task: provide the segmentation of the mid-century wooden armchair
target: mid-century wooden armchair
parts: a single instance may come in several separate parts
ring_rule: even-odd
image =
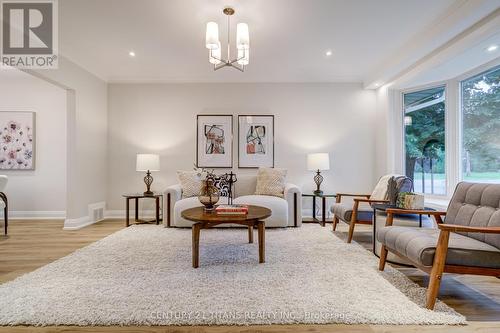
[[[356,224],[372,224],[373,210],[371,207],[367,206],[366,207],[360,206],[360,203],[374,204],[377,203],[387,203],[389,200],[371,198],[373,194],[359,194],[337,193],[336,196],[336,203],[332,206],[333,218],[333,231],[335,231],[340,219],[349,225],[349,231],[347,241],[347,243],[351,243],[353,237],[354,229]],[[352,206],[341,202],[342,197],[353,197],[354,204]]]
[[[500,277],[500,184],[487,184],[459,183],[457,187],[446,212],[420,210],[387,209],[386,227],[379,229],[377,233],[377,240],[382,243],[382,248],[379,265],[379,270],[384,270],[388,251],[409,260],[417,267],[430,274],[426,303],[427,309],[433,309],[436,301],[443,273],[453,273],[483,275]],[[412,214],[433,215],[439,229],[425,229],[396,226],[391,225],[395,214]],[[441,216],[446,216],[444,224]]]

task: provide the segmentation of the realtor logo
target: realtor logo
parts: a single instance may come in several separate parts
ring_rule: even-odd
[[[57,30],[57,0],[38,0],[33,1],[7,0],[0,1],[2,22],[1,29],[1,66],[7,66],[28,69],[56,69],[58,65],[57,45],[58,47]]]

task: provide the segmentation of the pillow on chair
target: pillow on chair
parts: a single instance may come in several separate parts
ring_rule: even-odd
[[[201,190],[202,182],[199,176],[197,171],[177,171],[178,179],[182,189],[182,198],[185,198],[198,196]]]
[[[285,182],[287,171],[286,169],[270,168],[259,168],[257,178],[256,190],[255,195],[264,195],[280,197],[282,198],[285,186]]]

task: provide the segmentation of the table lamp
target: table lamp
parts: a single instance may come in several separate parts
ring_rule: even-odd
[[[160,171],[160,164],[159,155],[153,154],[137,154],[136,165],[136,171],[142,172],[146,171],[146,175],[144,178],[144,182],[146,185],[146,190],[143,195],[151,195],[155,194],[150,190],[151,185],[153,181],[153,177],[151,175],[151,171]]]
[[[307,159],[307,167],[309,171],[315,171],[316,175],[314,176],[314,180],[317,186],[316,190],[313,193],[316,195],[322,195],[324,191],[320,190],[320,186],[323,180],[323,176],[322,176],[320,171],[329,170],[330,168],[329,157],[329,153],[314,153],[312,154],[308,154]]]

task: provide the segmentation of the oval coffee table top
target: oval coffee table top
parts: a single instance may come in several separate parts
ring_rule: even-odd
[[[196,207],[185,210],[181,212],[181,216],[186,219],[191,221],[204,223],[211,222],[227,223],[238,222],[244,222],[257,221],[262,220],[271,216],[272,212],[270,209],[260,206],[248,205],[248,214],[242,215],[228,215],[218,214],[214,211],[208,212],[204,210],[204,207]]]

